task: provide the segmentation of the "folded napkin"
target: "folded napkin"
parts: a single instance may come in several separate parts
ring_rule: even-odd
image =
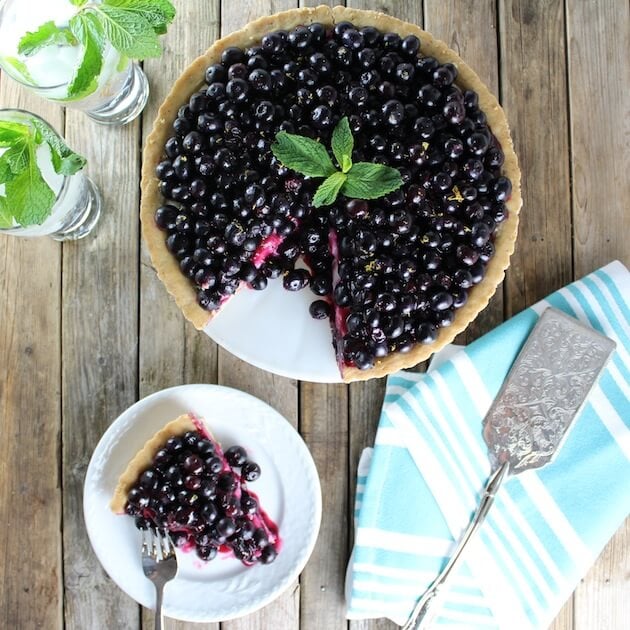
[[[348,569],[346,594],[348,619],[386,617],[401,625],[406,621],[418,597],[428,588],[446,562],[476,507],[491,470],[481,432],[482,421],[529,332],[546,306],[556,307],[617,341],[617,348],[573,427],[553,464],[506,480],[479,535],[452,581],[434,625],[467,628],[498,628],[512,630],[547,627],[630,510],[630,274],[620,262],[613,262],[534,305],[462,350],[426,374],[400,373],[389,377],[374,449],[367,449],[360,461],[357,484],[355,545]]]

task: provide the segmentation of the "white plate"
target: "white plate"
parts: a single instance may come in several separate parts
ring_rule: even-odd
[[[314,320],[309,313],[309,305],[318,298],[308,288],[295,292],[285,290],[280,279],[271,281],[264,291],[245,289],[240,291],[230,299],[204,329],[211,338],[234,355],[255,366],[286,377],[315,382],[330,383],[342,382],[333,347],[330,323],[328,319]]]
[[[220,556],[208,563],[201,562],[193,552],[178,552],[179,575],[164,589],[164,614],[168,617],[197,622],[210,622],[230,619],[253,611],[269,603],[293,582],[307,562],[315,543],[321,518],[321,491],[317,472],[310,453],[299,435],[279,413],[258,399],[234,389],[213,385],[186,385],[160,391],[134,404],[115,420],[101,439],[93,454],[87,471],[84,488],[84,516],[91,544],[104,569],[122,590],[145,607],[154,607],[154,586],[143,576],[140,553],[140,535],[131,517],[113,514],[109,509],[109,502],[120,474],[145,441],[169,421],[186,412],[193,412],[206,419],[214,435],[224,447],[239,443],[262,468],[262,476],[250,486],[261,500],[261,504],[279,528],[282,548],[273,564],[247,567],[234,558]]]

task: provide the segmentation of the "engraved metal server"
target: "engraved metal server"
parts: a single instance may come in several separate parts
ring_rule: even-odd
[[[459,565],[466,545],[479,529],[486,517],[498,490],[506,477],[544,466],[550,462],[558,451],[570,427],[582,408],[597,379],[615,348],[613,341],[556,309],[548,308],[543,313],[511,368],[506,380],[483,421],[483,436],[488,448],[492,471],[479,505],[455,551],[437,578],[417,603],[403,630],[418,630],[427,626],[439,608],[438,596],[455,567]]]

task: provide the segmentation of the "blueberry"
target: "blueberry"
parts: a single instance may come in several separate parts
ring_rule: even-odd
[[[421,322],[416,329],[416,338],[418,342],[425,344],[429,344],[434,342],[437,338],[437,332],[435,327],[432,323],[426,322]]]
[[[262,551],[259,559],[262,564],[269,564],[273,562],[277,557],[277,553],[276,549],[272,546],[266,546]]]
[[[218,480],[218,484],[219,488],[225,492],[232,492],[237,488],[237,483],[233,475],[229,472],[225,472],[220,474]]]
[[[260,466],[254,462],[251,461],[247,461],[243,464],[241,472],[243,479],[249,482],[255,481],[260,477],[261,471]]]
[[[309,307],[309,312],[311,316],[315,319],[324,319],[330,316],[331,310],[329,303],[323,300],[315,300]]]
[[[160,206],[156,211],[155,216],[156,225],[161,228],[167,230],[174,230],[176,223],[175,223],[178,213],[177,208],[171,205]]]
[[[510,180],[505,177],[501,176],[494,182],[493,186],[493,190],[495,198],[498,202],[503,202],[509,199],[512,191],[512,186]]]
[[[415,58],[419,52],[420,46],[420,41],[415,35],[410,35],[401,40],[400,46],[400,50],[402,55],[408,58]]]
[[[226,84],[225,91],[228,98],[233,101],[241,103],[245,102],[248,97],[249,89],[248,83],[243,79],[232,79]]]
[[[308,285],[310,280],[310,275],[308,271],[304,269],[293,269],[285,274],[283,280],[283,287],[289,291],[297,291],[302,289]]]
[[[264,290],[267,286],[268,282],[266,277],[262,273],[258,273],[250,282],[251,288],[255,290]]]
[[[221,81],[225,80],[226,76],[226,72],[224,67],[220,64],[215,64],[210,66],[206,69],[205,76],[206,83],[209,85],[215,82]]]
[[[195,131],[191,131],[183,138],[182,142],[182,146],[185,151],[197,154],[201,152],[204,146],[204,142],[203,138],[199,132]]]
[[[242,466],[246,462],[247,454],[244,448],[235,445],[231,447],[225,452],[225,456],[228,462],[232,466]]]
[[[222,52],[221,57],[221,62],[224,67],[230,66],[236,63],[239,63],[245,60],[245,56],[243,52],[240,48],[236,47],[228,47]]]

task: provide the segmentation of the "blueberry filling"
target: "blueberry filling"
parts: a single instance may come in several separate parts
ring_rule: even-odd
[[[309,287],[316,298],[309,309],[312,317],[334,321],[336,350],[341,364],[367,369],[392,352],[408,352],[416,343],[433,344],[440,328],[452,324],[456,311],[467,303],[469,290],[483,280],[499,224],[507,218],[512,183],[500,172],[505,157],[479,106],[477,93],[458,87],[456,66],[422,55],[419,39],[340,23],[330,30],[318,23],[270,33],[250,49],[226,48],[219,62],[206,69],[206,84],[180,108],[156,172],[166,203],[155,212],[155,223],[166,232],[166,245],[196,289],[200,306],[213,312],[244,283],[256,290],[265,290],[270,279],[281,277],[285,290],[296,291]],[[368,201],[339,196],[332,206],[314,209],[311,202],[318,183],[284,167],[269,150],[279,130],[315,138],[329,148],[332,129],[346,115],[355,140],[353,160],[386,164],[399,169],[404,186],[381,198]],[[295,266],[301,258],[309,269]]]
[[[177,546],[186,550],[194,549],[200,559],[210,562],[219,552],[230,553],[247,565],[258,563],[268,564],[276,558],[280,543],[276,527],[262,509],[255,494],[248,489],[246,482],[256,481],[261,475],[260,465],[248,459],[246,449],[234,445],[223,454],[219,444],[197,431],[190,431],[181,436],[172,437],[156,452],[151,466],[143,472],[128,493],[125,512],[135,518],[135,524],[138,529],[153,527],[167,531]]]

